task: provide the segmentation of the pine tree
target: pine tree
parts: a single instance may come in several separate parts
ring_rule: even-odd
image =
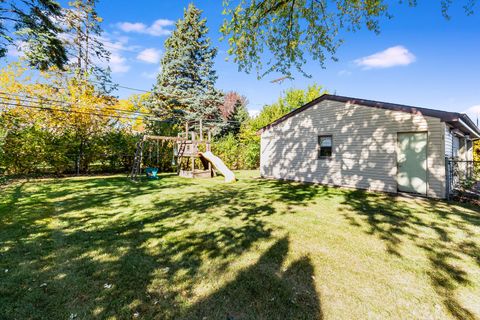
[[[201,11],[191,3],[184,11],[184,18],[176,22],[176,28],[165,43],[165,53],[161,61],[162,70],[157,79],[157,83],[154,89],[154,102],[151,107],[157,115],[164,115],[166,110],[184,110],[183,119],[188,120],[221,121],[219,107],[223,103],[222,95],[215,87],[217,76],[214,68],[214,59],[217,53],[217,49],[211,46],[211,41],[207,36],[208,30],[205,19],[201,17]]]
[[[222,118],[227,122],[222,129],[221,135],[225,135],[229,133],[236,135],[240,132],[241,125],[246,122],[250,118],[247,107],[248,102],[247,98],[234,91],[230,91],[224,95],[224,102],[220,109],[222,114]]]
[[[250,116],[247,108],[245,104],[244,104],[239,100],[238,100],[235,106],[235,107],[234,111],[229,119],[231,126],[232,124],[234,134],[238,134],[240,130],[241,125],[251,118],[250,117]]]
[[[63,70],[68,60],[66,50],[59,36],[62,31],[60,21],[63,15],[61,6],[54,0],[31,0],[27,1],[11,0],[0,0],[0,58],[4,58],[8,50],[9,46],[15,47],[23,52],[30,66],[42,70],[46,70],[53,66]]]

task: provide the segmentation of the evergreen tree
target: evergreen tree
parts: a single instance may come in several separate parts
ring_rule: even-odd
[[[59,36],[62,31],[59,21],[62,16],[62,8],[55,0],[0,0],[0,58],[5,57],[9,46],[21,48],[25,55],[30,65],[41,70],[45,70],[54,65],[62,71],[68,60],[65,48]]]
[[[205,19],[201,17],[201,11],[191,3],[184,11],[184,17],[176,23],[176,28],[165,43],[165,53],[161,61],[162,70],[157,79],[157,83],[154,89],[153,99],[151,107],[158,116],[164,115],[166,110],[184,110],[182,120],[221,121],[219,107],[223,102],[222,95],[215,87],[217,76],[213,67],[217,49],[211,46],[211,41],[207,36],[208,30]]]
[[[225,119],[226,123],[222,129],[222,135],[230,133],[237,135],[240,131],[241,126],[250,118],[247,107],[248,101],[245,96],[243,96],[233,91],[225,94],[225,101],[221,108],[222,113],[222,117]]]

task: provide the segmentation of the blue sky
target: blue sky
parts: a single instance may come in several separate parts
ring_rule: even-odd
[[[278,75],[269,75],[258,81],[256,75],[239,72],[235,63],[226,61],[227,42],[220,40],[219,28],[223,21],[221,1],[195,0],[195,4],[204,11],[213,43],[219,50],[216,65],[218,76],[218,88],[225,90],[235,90],[247,96],[250,102],[249,109],[253,114],[264,105],[275,101],[284,90],[291,87],[302,88],[315,82],[323,86],[331,93],[362,98],[414,105],[452,111],[464,112],[474,107],[480,113],[480,10],[472,16],[466,16],[461,6],[462,0],[456,0],[457,4],[450,9],[451,20],[447,20],[441,15],[440,0],[420,1],[415,9],[391,0],[394,19],[383,21],[381,33],[377,35],[368,31],[342,34],[345,42],[337,52],[338,62],[328,61],[324,70],[312,59],[305,67],[312,75],[312,79],[297,75],[294,80],[285,81],[281,84],[269,82]],[[151,89],[159,69],[159,60],[163,50],[163,44],[173,26],[172,22],[182,17],[184,7],[193,1],[149,0],[133,1],[121,0],[99,0],[98,13],[104,18],[105,42],[113,54],[112,59],[113,79],[121,85],[147,90]],[[118,92],[119,97],[125,97],[135,92],[123,89]],[[475,112],[469,113],[476,120]]]

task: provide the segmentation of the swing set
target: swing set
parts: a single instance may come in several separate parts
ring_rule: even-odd
[[[225,165],[220,159],[211,153],[211,139],[213,126],[205,125],[202,120],[197,122],[185,122],[185,131],[176,136],[166,136],[144,135],[137,144],[132,170],[128,177],[133,180],[137,180],[143,169],[148,179],[157,179],[161,161],[161,150],[165,144],[173,147],[172,158],[172,165],[176,166],[177,174],[182,177],[191,178],[210,178],[216,175],[216,171],[224,175],[227,182],[235,181],[235,175]],[[198,131],[192,130],[192,128],[198,128]]]

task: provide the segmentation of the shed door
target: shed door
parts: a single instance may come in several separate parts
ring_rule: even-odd
[[[398,190],[404,192],[416,193],[426,195],[427,191],[427,132],[414,132],[412,133],[398,133],[397,162],[398,162],[397,167],[398,169],[397,174]]]

